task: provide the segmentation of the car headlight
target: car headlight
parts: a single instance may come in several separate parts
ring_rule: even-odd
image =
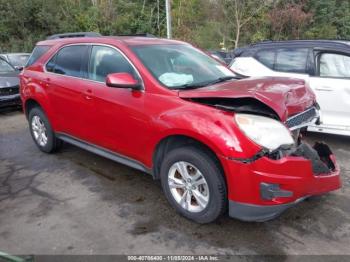
[[[245,135],[257,144],[272,151],[284,145],[288,145],[289,146],[294,144],[294,141],[289,130],[280,122],[276,120],[266,117],[254,115],[246,114],[241,114],[237,113],[235,116],[235,120],[239,127]]]

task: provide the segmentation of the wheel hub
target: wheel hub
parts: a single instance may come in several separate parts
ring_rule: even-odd
[[[207,183],[204,177],[197,167],[191,164],[183,161],[181,161],[173,164],[169,171],[168,176],[168,182],[171,193],[174,198],[179,205],[186,210],[192,212],[199,212],[205,209],[208,204],[209,200],[209,188]]]
[[[36,116],[33,116],[31,125],[32,127],[33,134],[36,141],[40,146],[45,146],[47,143],[48,139],[45,125],[41,118],[39,116],[35,115]]]

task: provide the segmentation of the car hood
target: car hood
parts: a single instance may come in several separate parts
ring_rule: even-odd
[[[19,81],[18,72],[10,72],[8,73],[0,73],[0,88],[5,88],[9,87],[18,86],[19,85]]]
[[[179,97],[186,99],[199,98],[230,98],[234,99],[247,98],[253,98],[263,103],[275,111],[281,120],[284,121],[289,117],[304,111],[315,103],[316,100],[315,95],[312,90],[308,87],[304,80],[291,78],[271,77],[262,77],[258,78],[252,78],[230,81],[201,88],[189,90],[179,90]]]

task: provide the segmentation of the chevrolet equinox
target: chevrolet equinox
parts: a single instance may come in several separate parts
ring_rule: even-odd
[[[38,42],[20,78],[20,93],[32,137],[41,151],[51,153],[59,149],[63,141],[150,174],[156,179],[160,179],[165,196],[178,213],[198,223],[207,223],[215,220],[227,210],[230,216],[245,221],[264,221],[274,218],[290,207],[310,196],[323,194],[340,188],[339,168],[330,149],[326,144],[318,142],[311,146],[301,140],[300,129],[316,122],[319,117],[319,109],[314,94],[303,80],[288,78],[259,78],[237,79],[233,72],[198,49],[185,42],[149,37],[130,36],[108,37],[62,37]]]

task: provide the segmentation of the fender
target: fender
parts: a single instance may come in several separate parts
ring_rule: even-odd
[[[159,143],[168,137],[177,135],[186,136],[202,143],[209,147],[218,157],[225,157],[246,158],[251,157],[261,150],[259,146],[250,141],[234,124],[233,113],[224,111],[210,107],[201,105],[192,105],[185,108],[181,107],[178,109],[168,111],[161,115],[154,124],[161,128],[155,132],[158,135],[150,140],[152,145],[149,155],[153,155]],[[147,163],[151,163],[152,159],[148,159]],[[212,111],[209,113],[205,111]],[[178,128],[180,126],[183,128]]]

